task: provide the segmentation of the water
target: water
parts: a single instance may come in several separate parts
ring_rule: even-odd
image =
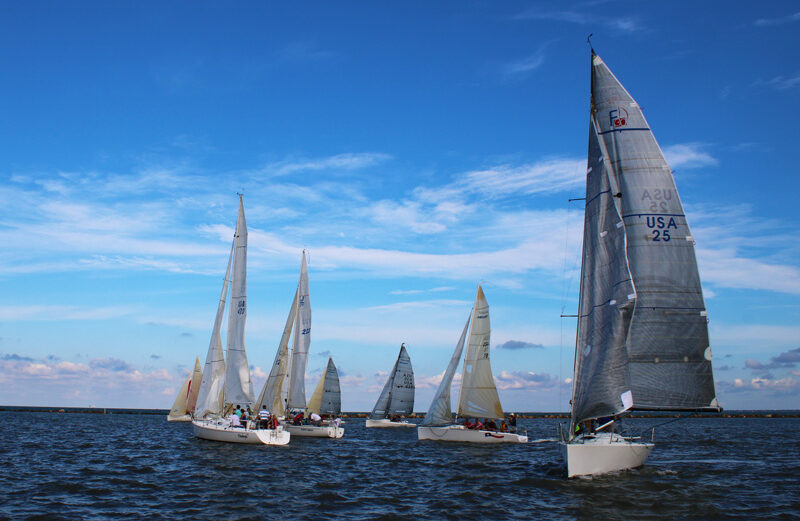
[[[274,447],[228,444],[194,439],[190,424],[168,424],[164,417],[151,415],[56,414],[29,412],[0,412],[0,519],[179,519],[208,520],[305,519],[391,520],[402,519],[623,519],[627,520],[688,519],[800,519],[800,419],[689,419],[660,427],[656,432],[657,447],[644,467],[615,475],[589,479],[566,479],[555,443],[546,440],[554,438],[558,421],[543,419],[519,420],[534,444],[492,446],[419,442],[413,429],[365,429],[362,419],[347,419],[345,438],[334,440],[294,438],[288,446]],[[654,418],[629,420],[628,426],[638,430],[664,421]]]

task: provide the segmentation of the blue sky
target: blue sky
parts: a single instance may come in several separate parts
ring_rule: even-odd
[[[566,200],[583,195],[588,128],[589,53],[585,37],[592,32],[595,49],[641,105],[673,169],[694,236],[707,303],[719,401],[726,408],[800,408],[800,263],[796,142],[800,112],[800,9],[796,2],[638,2],[601,1],[509,3],[475,2],[266,5],[261,3],[51,2],[3,3],[0,9],[0,244],[0,404],[168,408],[196,356],[204,358],[237,212],[236,192],[243,192],[250,235],[246,347],[258,386],[273,357],[297,281],[301,251],[308,248],[313,325],[308,387],[312,389],[330,353],[341,372],[345,410],[370,410],[402,342],[406,343],[418,378],[417,410],[425,411],[471,307],[477,283],[483,281],[492,319],[492,363],[505,410],[566,410],[570,392],[575,321],[558,315],[576,311],[582,204]]]

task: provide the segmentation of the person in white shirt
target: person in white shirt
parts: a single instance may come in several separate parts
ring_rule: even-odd
[[[230,423],[231,427],[241,427],[241,423],[238,415],[234,414],[233,414],[229,417]]]
[[[321,423],[322,417],[321,419],[320,415],[315,412],[312,412],[310,416],[311,421],[316,425],[319,426]]]
[[[259,428],[269,428],[270,413],[264,404],[258,414],[259,424]]]

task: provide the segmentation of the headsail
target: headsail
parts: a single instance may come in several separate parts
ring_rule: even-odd
[[[220,331],[224,313],[235,244],[234,240],[229,258],[217,311],[209,345],[195,411],[195,417],[202,418],[211,415],[218,415],[222,413],[223,404],[222,397],[225,374],[225,362],[221,340]]]
[[[310,344],[311,322],[311,309],[309,295],[309,287],[306,257],[305,251],[303,251],[300,275],[297,292],[297,312],[290,366],[290,373],[288,402],[287,409],[306,409],[305,386],[305,374]]]
[[[458,409],[458,415],[464,417],[497,418],[503,418],[503,412],[492,373],[489,357],[490,343],[490,327],[489,308],[482,289],[479,284],[473,311],[473,315],[468,347],[465,358],[462,383]]]
[[[414,383],[414,375],[409,356],[403,343],[397,359],[388,377],[380,396],[370,415],[370,419],[382,419],[395,414],[408,415],[413,412],[415,388]]]
[[[313,412],[323,415],[328,415],[339,416],[341,413],[341,394],[338,373],[331,357],[329,357],[326,369],[308,403],[307,410],[309,414]]]
[[[168,419],[173,420],[183,417],[187,414],[187,400],[192,376],[190,373],[179,390],[175,400],[168,416]]]
[[[573,397],[573,422],[619,413],[629,409],[662,410],[717,410],[708,337],[706,313],[697,267],[693,241],[670,169],[638,105],[598,56],[592,54],[592,94],[583,255]]]
[[[247,231],[241,194],[240,196],[237,225],[236,229],[230,305],[229,309],[226,376],[225,381],[225,404],[251,405],[253,401],[253,388],[250,376],[250,371],[246,353],[244,336],[246,317],[246,274],[247,252]]]
[[[186,409],[190,413],[194,413],[202,380],[202,368],[199,362],[199,358],[197,356],[188,391]]]
[[[253,410],[258,412],[265,404],[270,412],[279,416],[285,415],[285,406],[283,389],[287,384],[289,355],[288,344],[295,320],[297,305],[297,291],[294,297],[292,303],[271,371],[257,400]]]
[[[431,403],[431,405],[421,425],[428,426],[438,426],[447,425],[452,423],[452,413],[450,397],[450,393],[451,385],[461,357],[467,335],[468,329],[472,315],[471,311],[458,342]]]

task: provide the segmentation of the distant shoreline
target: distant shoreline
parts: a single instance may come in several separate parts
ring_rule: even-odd
[[[739,411],[733,410],[716,413],[692,413],[688,414],[672,413],[645,413],[639,412],[629,415],[635,418],[675,418],[683,416],[693,418],[800,418],[800,410],[745,410]],[[97,414],[134,414],[167,415],[170,409],[143,409],[88,407],[54,407],[32,406],[8,406],[0,405],[0,412],[70,413]],[[513,412],[518,418],[539,419],[566,419],[570,417],[568,413],[550,412]],[[369,412],[344,412],[341,417],[348,418],[365,418],[369,416]],[[418,412],[408,416],[410,418],[424,418],[424,413]]]

